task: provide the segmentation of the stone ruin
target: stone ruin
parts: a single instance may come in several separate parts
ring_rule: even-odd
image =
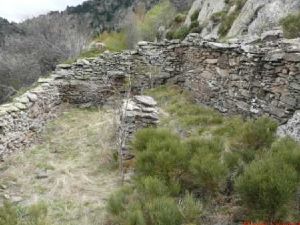
[[[300,134],[299,114],[300,106],[300,39],[291,40],[279,39],[274,40],[268,39],[253,42],[235,43],[218,43],[203,39],[197,34],[191,34],[183,41],[175,40],[156,43],[140,42],[136,50],[117,53],[105,53],[96,58],[81,59],[72,64],[58,65],[56,69],[49,77],[40,79],[37,86],[16,98],[11,102],[0,106],[0,157],[4,156],[15,151],[19,151],[29,146],[34,140],[36,135],[48,121],[55,117],[63,101],[71,104],[89,106],[99,106],[110,102],[117,96],[122,99],[126,97],[128,80],[132,81],[131,95],[142,95],[145,89],[165,84],[175,84],[190,91],[198,102],[216,109],[225,114],[240,114],[247,117],[270,116],[279,122],[280,126],[278,133],[282,135],[290,135],[300,141]],[[139,113],[131,118],[138,118],[146,113],[147,107],[132,98],[131,107],[141,107]]]
[[[124,160],[131,160],[134,156],[132,152],[129,145],[133,138],[135,133],[140,129],[150,127],[155,127],[159,122],[159,115],[158,117],[159,110],[157,106],[157,102],[153,98],[148,96],[137,95],[131,98],[123,100],[121,117],[120,118],[121,124],[119,132],[119,141],[122,151],[122,156]]]

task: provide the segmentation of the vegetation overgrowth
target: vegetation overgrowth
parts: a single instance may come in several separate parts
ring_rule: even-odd
[[[100,42],[104,43],[107,49],[111,51],[120,51],[125,49],[129,49],[134,48],[137,42],[142,40],[149,41],[155,41],[160,35],[159,27],[169,27],[170,24],[175,16],[176,11],[173,5],[167,0],[163,0],[147,11],[146,6],[141,3],[138,7],[136,7],[135,11],[128,15],[121,29],[117,31],[106,32],[106,31],[98,35],[94,40]],[[179,16],[175,19],[181,21],[184,19]],[[91,52],[91,54],[96,53],[98,52]]]
[[[213,15],[213,19],[221,21],[220,27],[219,28],[218,33],[221,37],[225,37],[229,31],[232,25],[236,19],[239,15],[241,11],[247,0],[229,0],[227,1],[228,5],[228,10],[219,12]],[[233,6],[234,6],[234,10],[230,12],[229,13],[229,9]]]
[[[296,14],[291,14],[281,20],[281,24],[284,32],[284,36],[287,38],[296,38],[300,37],[300,12]]]
[[[134,165],[135,173],[133,181],[111,197],[107,207],[109,213],[108,224],[120,225],[127,224],[150,225],[159,224],[164,225],[201,224],[213,215],[217,218],[228,217],[235,218],[236,208],[243,215],[239,222],[246,220],[275,222],[273,221],[296,220],[300,217],[296,207],[297,203],[296,192],[299,184],[300,172],[300,147],[298,143],[288,138],[278,139],[276,135],[277,123],[271,119],[266,117],[254,119],[244,119],[240,117],[225,117],[211,109],[194,103],[191,96],[176,86],[162,87],[150,90],[148,94],[153,95],[164,112],[160,127],[143,129],[136,134],[131,146],[136,156]]]

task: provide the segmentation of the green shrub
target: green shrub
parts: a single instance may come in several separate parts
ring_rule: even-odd
[[[144,217],[143,212],[141,209],[137,209],[133,210],[129,210],[125,211],[127,212],[125,217],[125,221],[123,220],[122,222],[127,225],[147,225],[146,221]]]
[[[256,150],[270,147],[276,137],[277,123],[273,120],[269,118],[265,117],[261,117],[255,120],[249,120],[244,123],[241,127],[237,127],[236,133],[233,136],[231,140],[231,148],[235,150]]]
[[[172,134],[169,130],[165,129],[147,128],[148,129],[143,129],[137,132],[132,143],[132,146],[135,151],[140,152],[147,150],[147,148],[148,144],[155,141],[157,142],[161,142],[165,140],[174,139],[177,143],[179,140],[179,139],[176,135]]]
[[[224,182],[227,174],[227,169],[224,163],[221,162],[220,158],[220,154],[214,152],[216,149],[208,147],[204,145],[204,147],[198,150],[198,151],[194,156],[191,161],[190,169],[193,176],[195,180],[194,182],[201,188],[206,192],[212,193],[218,190],[220,184]]]
[[[292,15],[294,14],[289,15],[281,20],[281,24],[283,28],[285,38],[295,38],[300,37],[300,13],[297,14]]]
[[[191,28],[189,33],[201,33],[203,29],[203,27],[202,26],[199,26]]]
[[[186,15],[179,13],[181,14],[177,14],[174,20],[176,23],[180,23],[179,24],[184,22],[186,18]]]
[[[175,201],[171,198],[165,197],[160,197],[162,198],[157,198],[153,199],[146,204],[145,209],[150,221],[151,222],[147,224],[164,225],[181,225],[183,221],[183,218]]]
[[[166,38],[169,40],[173,39],[175,31],[171,30],[169,30],[166,34]]]
[[[175,31],[173,30],[169,30],[166,35],[166,37],[168,40],[172,40],[174,36]]]
[[[173,35],[172,39],[178,39],[182,40],[188,35],[190,30],[189,29],[188,27],[184,26],[183,26],[179,28],[173,33]]]
[[[129,195],[133,193],[133,190],[129,187],[125,187],[115,193],[111,196],[110,197],[107,204],[107,211],[111,214],[115,216],[117,216],[121,214],[124,210],[125,209],[124,205],[128,202],[127,199]]]
[[[185,148],[185,145],[182,144],[180,138],[169,131],[162,129],[145,129],[138,132],[135,139],[134,138],[133,147],[136,153],[136,172],[138,176],[155,176],[166,181],[168,184],[176,181],[186,169],[188,166],[188,154]]]
[[[170,194],[170,190],[168,186],[161,180],[159,178],[151,177],[145,177],[140,180],[138,185],[138,189],[144,198],[148,198],[149,199],[164,196],[169,196]]]
[[[300,144],[290,138],[284,138],[279,140],[273,144],[271,149],[272,155],[272,157],[274,157],[281,161],[286,163],[290,165],[295,168],[299,175],[300,175]]]
[[[199,201],[194,198],[192,194],[187,193],[181,201],[180,200],[179,208],[183,216],[184,224],[197,224],[199,223],[199,219],[202,214],[202,205]]]
[[[199,26],[199,22],[197,21],[193,21],[191,24],[189,30],[190,28],[190,30],[198,27]]]
[[[192,22],[197,20],[200,12],[201,11],[197,10],[191,15],[191,20]]]
[[[109,212],[107,219],[108,224],[116,224],[120,225],[123,224],[128,225],[126,224],[135,225],[147,225],[146,220],[144,216],[143,207],[143,202],[140,201],[139,196],[136,192],[135,193],[132,188],[132,192],[130,192],[122,190],[117,193],[111,197],[108,203],[109,203],[108,214]],[[113,205],[111,205],[112,201],[111,200],[112,198],[116,198],[113,201]],[[117,206],[119,202],[120,206]],[[114,208],[114,211],[110,210]],[[119,194],[122,196],[117,196]]]
[[[235,0],[236,10],[240,12],[244,6],[247,1],[248,0]]]
[[[235,187],[241,198],[242,202],[250,211],[253,218],[260,220],[274,221],[278,219],[284,219],[285,207],[294,195],[297,185],[297,173],[292,167],[279,160],[268,159],[266,160],[261,160],[253,162],[247,167],[244,174],[237,178]]]

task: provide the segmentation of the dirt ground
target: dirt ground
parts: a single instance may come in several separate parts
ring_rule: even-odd
[[[28,206],[42,201],[48,208],[49,221],[54,225],[97,225],[103,224],[105,213],[105,204],[111,193],[115,191],[120,185],[120,177],[118,173],[117,166],[113,154],[116,148],[115,138],[116,130],[116,116],[112,110],[96,109],[79,109],[68,106],[60,117],[49,124],[41,135],[39,143],[24,152],[14,154],[7,159],[4,163],[0,164],[0,201],[8,200],[20,206]]]

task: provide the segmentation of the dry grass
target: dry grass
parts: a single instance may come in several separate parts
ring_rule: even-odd
[[[115,147],[115,136],[116,130],[114,113],[111,111],[100,110],[96,109],[92,110],[85,110],[72,108],[65,111],[63,116],[49,124],[41,139],[41,144],[37,145],[24,153],[19,153],[11,157],[4,163],[0,167],[0,199],[8,198],[12,201],[21,201],[17,204],[26,206],[41,201],[45,202],[48,206],[50,222],[54,225],[90,225],[103,224],[105,202],[109,196],[119,185],[119,179],[113,154]],[[38,175],[42,176],[46,174],[46,178],[38,179]]]

